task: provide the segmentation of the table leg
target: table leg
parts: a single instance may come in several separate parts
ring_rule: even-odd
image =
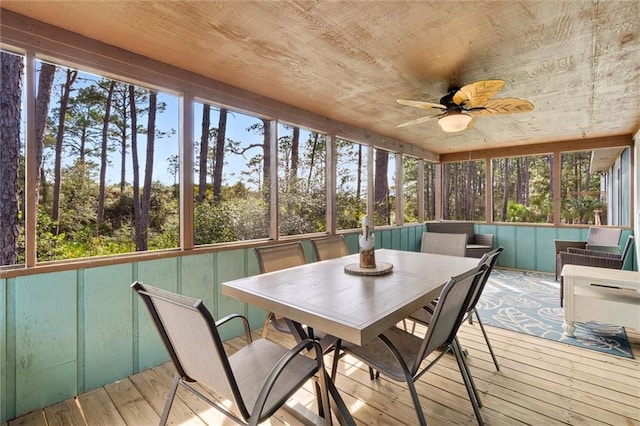
[[[327,388],[331,404],[330,405],[332,410],[336,416],[340,425],[355,426],[356,424],[338,390],[329,374],[325,371]],[[311,337],[309,335],[313,336],[313,330],[309,334],[305,328],[299,323],[286,318],[285,319],[297,342],[298,341]],[[332,346],[335,342],[336,338],[332,336],[329,336],[319,341],[328,345],[327,340]],[[323,346],[323,352],[325,349]]]
[[[575,322],[573,321],[565,321],[563,325],[564,334],[569,337],[575,337]]]

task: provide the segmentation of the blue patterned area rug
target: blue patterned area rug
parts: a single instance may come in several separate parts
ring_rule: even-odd
[[[576,323],[575,338],[568,337],[563,334],[563,310],[560,306],[559,295],[559,282],[556,282],[553,274],[516,270],[494,269],[484,290],[477,307],[484,324],[540,337],[627,358],[634,358],[624,328],[618,326],[594,322],[584,323]]]

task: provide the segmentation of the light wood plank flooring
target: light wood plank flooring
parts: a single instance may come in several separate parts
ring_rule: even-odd
[[[583,425],[640,425],[640,332],[627,329],[636,359],[625,359],[488,326],[488,333],[502,369],[496,372],[477,324],[463,324],[459,335],[462,344],[469,352],[468,361],[484,404],[481,412],[487,425],[553,425],[560,424]],[[52,406],[28,414],[9,422],[8,426],[27,425],[156,425],[163,407],[173,371],[171,364],[165,364]],[[366,367],[346,356],[340,366],[336,383],[358,424],[389,425],[415,425],[417,420],[405,385],[384,378],[371,382]],[[429,425],[477,424],[454,358],[448,354],[418,381],[417,386]],[[230,425],[235,424],[184,389],[180,388],[169,419],[171,424]],[[295,401],[313,410],[315,406],[312,385],[308,384],[295,397]],[[281,425],[301,423],[287,410],[281,410],[266,424]],[[272,330],[268,338],[290,347],[294,342],[287,336]],[[245,344],[240,338],[227,342],[230,352]],[[331,355],[327,355],[327,364],[331,363]]]

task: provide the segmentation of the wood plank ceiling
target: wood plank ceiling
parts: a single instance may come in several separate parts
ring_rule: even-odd
[[[73,1],[55,2],[2,0],[1,7],[108,44],[364,129],[441,154],[618,135],[633,135],[640,127],[640,4],[637,0],[553,1],[297,1]],[[396,104],[395,99],[412,99],[438,102],[450,86],[491,78],[506,80],[506,85],[496,97],[526,98],[536,106],[534,112],[479,118],[472,129],[447,135],[438,127],[436,118],[412,127],[396,128],[399,123],[425,116],[430,112]]]

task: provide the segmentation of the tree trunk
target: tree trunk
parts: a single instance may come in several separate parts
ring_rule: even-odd
[[[137,110],[135,100],[135,89],[133,85],[129,85],[128,87],[131,128],[131,145],[132,161],[133,183],[133,196],[134,218],[134,226],[136,250],[141,251],[144,244],[143,231],[141,217],[141,211],[139,191],[140,187],[139,172],[139,165],[137,141]]]
[[[266,201],[269,201],[269,194],[271,167],[271,130],[270,121],[266,119],[262,119],[263,125],[263,161],[264,165],[263,170],[263,186],[265,190],[264,195]]]
[[[111,110],[111,104],[115,86],[115,82],[111,80],[109,87],[106,100],[105,101],[105,115],[104,113],[101,141],[100,164],[99,191],[96,226],[96,235],[100,235],[100,231],[104,218],[104,207],[106,183],[106,177],[108,154],[108,133]]]
[[[523,204],[523,192],[522,190],[523,184],[522,180],[523,176],[521,164],[521,157],[514,158],[516,171],[515,173],[516,175],[515,191],[516,191],[515,197],[515,201],[520,204]]]
[[[213,187],[213,195],[215,203],[219,203],[221,199],[221,191],[222,185],[225,150],[227,120],[228,110],[224,108],[220,109],[217,135],[216,140],[215,157]]]
[[[72,90],[72,86],[75,81],[78,72],[67,68],[65,84],[62,89],[62,93],[60,102],[58,128],[56,137],[55,158],[54,181],[53,199],[52,212],[51,216],[53,221],[58,221],[59,217],[61,182],[61,170],[62,152],[65,129],[65,120],[69,97]]]
[[[449,185],[450,175],[450,163],[442,165],[442,180],[441,184],[442,188],[442,204],[443,214],[442,218],[446,220],[451,219],[450,214],[450,189]]]
[[[357,168],[356,173],[357,173],[356,180],[356,200],[360,200],[361,196],[362,176],[362,168],[363,164],[362,155],[362,145],[358,144],[357,164]]]
[[[20,138],[22,79],[24,65],[22,56],[4,53],[0,53],[0,193],[0,265],[12,265],[17,263],[18,251],[19,229],[18,217],[19,201],[18,197],[19,189]]]
[[[463,196],[464,198],[464,220],[473,220],[474,213],[473,202],[475,198],[473,190],[473,185],[474,169],[475,163],[471,161],[467,161],[465,165],[466,179],[465,177],[464,188],[465,188]]]
[[[152,186],[153,166],[153,160],[155,148],[156,119],[157,103],[157,92],[150,90],[149,97],[149,108],[148,113],[147,136],[146,153],[144,183],[142,198],[140,205],[141,212],[140,217],[140,251],[146,251],[148,248],[148,226]]]
[[[509,189],[510,167],[510,158],[506,158],[504,161],[504,184],[503,191],[502,216],[502,221],[506,221],[507,217],[507,207],[509,195]]]
[[[120,190],[121,198],[124,194],[126,183],[126,161],[127,139],[127,134],[122,132],[120,142],[121,150],[120,155],[121,153],[121,161],[120,184]],[[126,132],[126,127],[124,131]]]
[[[531,165],[530,157],[524,157],[524,170],[523,175],[524,173],[523,181],[524,185],[523,186],[523,201],[526,206],[530,206],[530,187],[531,173],[530,169]]]
[[[198,186],[199,184],[197,200],[201,204],[205,198],[206,190],[207,164],[209,149],[210,123],[210,105],[204,104],[203,106],[201,128],[200,152],[199,163],[199,177]]]
[[[388,185],[388,178],[387,174],[388,168],[388,152],[380,149],[376,149],[375,160],[374,198],[375,210],[377,220],[374,224],[385,225],[390,225],[390,215],[388,197],[389,190]]]
[[[55,66],[41,61],[39,77],[39,82],[36,103],[36,132],[35,136],[36,144],[35,151],[37,172],[36,179],[36,187],[35,202],[39,204],[40,198],[40,187],[46,185],[44,172],[42,168],[45,132],[51,99],[51,95],[56,68]]]
[[[291,154],[290,181],[292,185],[297,176],[299,156],[299,147],[300,131],[299,127],[293,127],[292,143],[291,150]],[[317,133],[316,135],[316,142],[317,140]]]
[[[313,144],[310,156],[309,168],[309,172],[307,182],[307,187],[311,189],[311,181],[313,174],[313,172],[317,150],[319,135],[318,133],[314,132]],[[296,167],[295,175],[292,171],[292,175],[295,177],[297,174],[298,151],[296,146]],[[293,152],[292,150],[292,165],[293,163]],[[292,167],[293,169],[293,164]]]

